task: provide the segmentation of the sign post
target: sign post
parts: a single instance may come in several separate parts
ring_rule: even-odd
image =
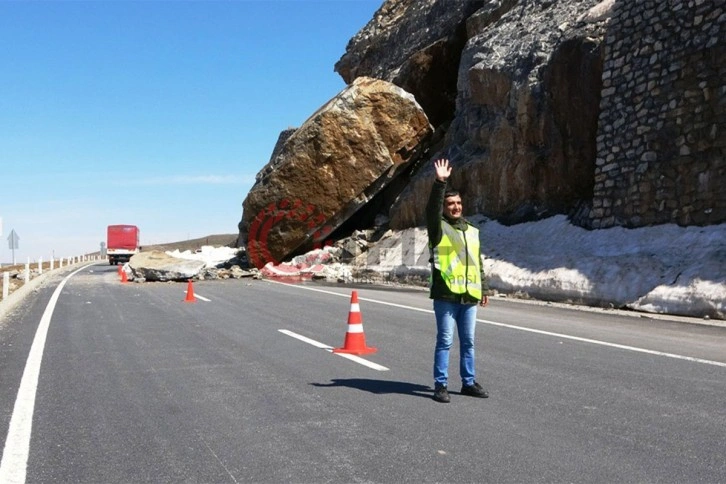
[[[12,252],[12,262],[14,266],[16,263],[15,253],[15,249],[19,249],[19,241],[20,239],[14,229],[13,229],[8,237],[9,248]]]

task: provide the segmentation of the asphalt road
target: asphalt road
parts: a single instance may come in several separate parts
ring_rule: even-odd
[[[459,395],[457,351],[452,351],[450,405],[431,400],[434,321],[425,291],[343,286],[291,285],[252,280],[195,282],[196,303],[184,303],[186,283],[121,284],[115,268],[96,264],[77,272],[57,291],[64,276],[56,275],[0,322],[0,443],[4,442],[0,482],[108,483],[361,482],[658,482],[726,482],[726,328],[496,300],[479,312],[476,357],[479,381],[491,394],[487,400]],[[357,362],[328,351],[344,343],[352,289],[358,292],[366,342],[379,350]],[[33,358],[27,358],[36,339],[37,386],[20,384]],[[38,360],[36,333],[42,332],[45,319],[48,333]],[[21,429],[23,412],[30,417],[25,438]],[[51,316],[45,308],[57,297]]]

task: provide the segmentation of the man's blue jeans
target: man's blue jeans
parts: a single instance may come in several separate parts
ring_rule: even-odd
[[[437,332],[433,371],[435,384],[448,385],[448,370],[450,349],[453,343],[454,328],[456,325],[460,346],[460,374],[463,385],[473,385],[475,378],[475,349],[474,345],[477,308],[477,304],[464,304],[434,299],[433,304],[437,327]]]

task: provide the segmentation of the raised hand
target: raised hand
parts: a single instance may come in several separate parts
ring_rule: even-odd
[[[448,159],[439,159],[434,162],[434,164],[436,175],[436,179],[440,181],[446,181],[451,173],[451,168]]]

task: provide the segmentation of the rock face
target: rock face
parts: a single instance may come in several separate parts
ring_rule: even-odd
[[[726,206],[720,189],[726,181],[725,158],[726,130],[721,129],[725,120],[726,10],[721,0],[675,0],[671,2],[614,0],[387,0],[349,45],[335,68],[347,82],[362,75],[386,79],[413,93],[437,129],[428,159],[416,164],[427,168],[435,157],[449,157],[455,166],[451,181],[461,192],[467,214],[480,213],[509,225],[557,214],[567,214],[574,223],[591,229],[618,226],[635,227],[666,223],[709,225],[726,221]],[[392,228],[399,229],[424,224],[421,200],[427,196],[432,174],[424,169],[414,177],[389,213]]]
[[[557,213],[568,213],[592,197],[603,56],[601,45],[605,29],[603,23],[575,22],[580,15],[598,2],[501,2],[489,2],[467,20],[469,40],[458,55],[456,112],[447,131],[443,145],[434,156],[448,157],[454,165],[451,184],[462,192],[464,206],[468,213],[482,213],[506,223],[517,223]],[[431,181],[430,171],[424,170],[413,180],[391,211],[391,227],[398,229],[424,224],[423,208],[418,201],[427,196]]]
[[[613,0],[385,0],[373,19],[351,39],[335,69],[350,86],[298,128],[284,131],[245,202],[238,244],[248,244],[250,259],[258,268],[270,261],[277,262],[320,244],[331,232],[336,239],[361,229],[380,228],[374,220],[387,219],[387,227],[397,230],[424,225],[424,205],[430,189],[433,159],[448,157],[454,166],[450,184],[461,191],[466,215],[480,214],[509,226],[562,213],[576,225],[589,229],[623,226],[633,228],[656,224],[705,225],[725,223],[726,143],[726,36],[726,8],[720,0],[673,0],[669,2]]]
[[[291,255],[304,252],[322,241],[377,193],[408,168],[417,153],[416,149],[431,135],[433,130],[424,111],[411,94],[389,82],[363,77],[358,79],[316,112],[298,129],[284,135],[275,149],[275,156],[261,172],[243,204],[239,245],[245,245],[251,263],[260,269],[268,262],[276,263]]]

